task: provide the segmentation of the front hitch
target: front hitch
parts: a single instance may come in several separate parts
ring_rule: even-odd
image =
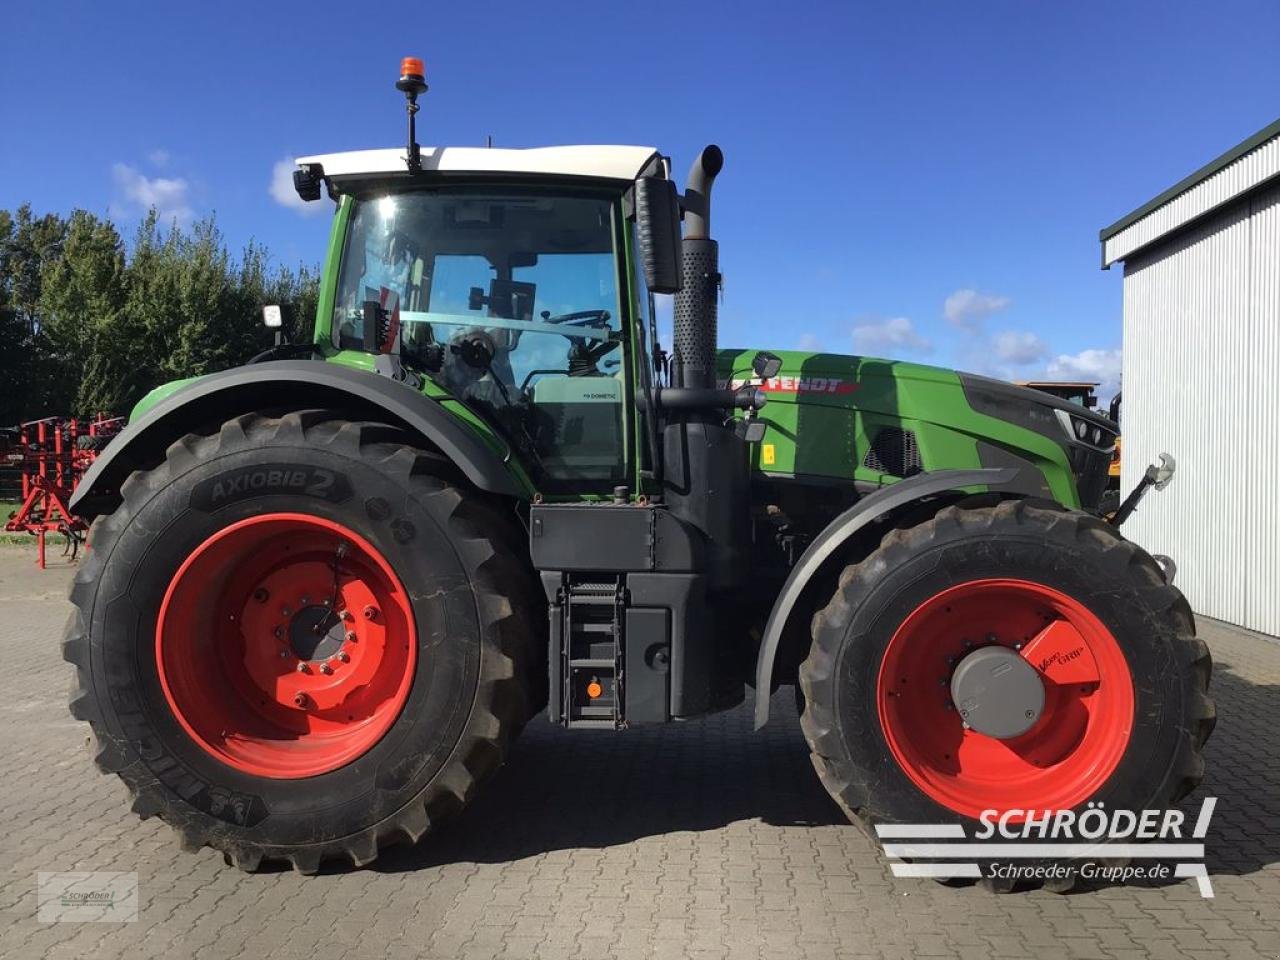
[[[1166,453],[1160,453],[1160,465],[1149,465],[1136,488],[1131,492],[1112,516],[1108,522],[1117,527],[1121,526],[1137,508],[1140,502],[1149,489],[1163,490],[1171,481],[1176,469],[1176,462],[1173,457]]]

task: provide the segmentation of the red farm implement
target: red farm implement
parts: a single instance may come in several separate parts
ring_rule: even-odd
[[[46,536],[50,533],[61,533],[65,539],[64,554],[74,558],[87,533],[87,524],[69,511],[68,503],[76,484],[103,447],[124,426],[124,419],[100,415],[90,420],[47,418],[22,424],[16,428],[13,444],[4,455],[6,465],[20,473],[20,505],[3,526],[6,532],[24,532],[36,536],[38,543],[38,565],[44,569]]]

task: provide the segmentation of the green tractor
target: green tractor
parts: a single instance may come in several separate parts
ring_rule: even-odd
[[[99,768],[125,780],[140,816],[160,815],[192,850],[211,845],[244,870],[281,860],[308,874],[330,859],[365,866],[389,843],[415,840],[467,804],[538,711],[568,729],[611,730],[696,718],[740,704],[752,686],[757,727],[768,721],[772,692],[792,684],[819,778],[850,818],[863,824],[973,822],[987,810],[1161,807],[1197,785],[1215,709],[1206,695],[1211,662],[1187,604],[1158,562],[1097,516],[1116,429],[1106,417],[1041,393],[925,365],[829,354],[717,348],[718,252],[710,230],[712,184],[724,161],[716,146],[703,150],[678,194],[666,158],[647,146],[575,146],[529,149],[419,148],[411,125],[424,84],[420,62],[406,60],[398,86],[409,99],[408,147],[303,158],[293,180],[303,199],[336,203],[312,343],[279,346],[242,367],[161,387],[145,398],[75,492],[73,509],[93,521],[90,556],[76,578],[64,653],[78,670],[71,711],[94,728]],[[659,346],[653,295],[675,294],[671,353]]]

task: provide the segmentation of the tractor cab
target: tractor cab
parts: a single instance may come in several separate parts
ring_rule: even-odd
[[[324,347],[357,358],[384,355],[476,412],[513,447],[541,490],[609,491],[632,480],[635,464],[633,377],[641,353],[645,370],[653,368],[644,327],[652,322],[650,297],[636,255],[635,181],[644,176],[666,177],[663,159],[650,147],[579,146],[539,149],[422,148],[420,171],[410,176],[402,150],[383,150],[309,157],[298,161],[302,170],[325,181],[337,199],[329,279],[334,285]]]

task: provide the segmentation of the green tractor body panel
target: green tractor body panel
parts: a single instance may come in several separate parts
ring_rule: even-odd
[[[784,363],[778,376],[762,383],[751,372],[756,350],[728,349],[718,353],[718,376],[727,385],[757,384],[769,400],[758,416],[768,426],[763,441],[751,447],[752,470],[758,476],[824,484],[845,482],[876,486],[890,485],[916,473],[948,469],[972,469],[986,466],[981,448],[996,449],[1029,463],[1042,477],[1047,493],[1065,506],[1080,507],[1073,475],[1061,443],[1025,427],[979,412],[971,407],[959,373],[927,365],[865,357],[796,351],[773,351]],[[498,453],[509,455],[509,446],[484,419],[430,378],[424,378],[420,392],[438,402]],[[160,402],[203,377],[168,381],[145,395],[134,408],[129,419],[137,420]],[[372,373],[374,356],[355,350],[334,351],[329,347],[325,361]],[[531,498],[537,487],[517,459],[508,462]]]
[[[1073,474],[1061,440],[973,409],[960,374],[951,370],[901,361],[801,351],[773,351],[783,361],[779,376],[763,382],[752,374],[753,350],[720,350],[717,357],[718,377],[728,385],[757,384],[769,400],[758,416],[768,425],[763,441],[752,448],[752,466],[756,475],[817,483],[848,482],[878,486],[892,484],[919,472],[1007,465],[1016,458],[1037,471],[1048,495],[1066,506],[1080,507]]]
[[[170,381],[156,387],[143,396],[134,406],[129,415],[129,422],[133,422],[144,415],[159,403],[188,385],[202,378],[194,377]]]

